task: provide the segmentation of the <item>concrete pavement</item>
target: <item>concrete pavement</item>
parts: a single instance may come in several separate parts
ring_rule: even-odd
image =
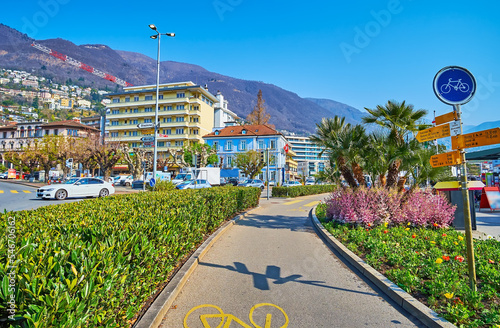
[[[397,305],[368,280],[353,272],[354,268],[337,256],[316,234],[308,217],[308,211],[326,196],[316,195],[290,199],[261,199],[261,205],[225,232],[200,262],[165,317],[161,327],[221,327],[224,321],[227,327],[425,327],[422,323]]]

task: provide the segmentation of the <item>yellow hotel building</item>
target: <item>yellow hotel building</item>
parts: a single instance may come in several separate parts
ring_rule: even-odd
[[[212,132],[214,124],[214,106],[219,100],[206,89],[191,82],[159,84],[158,116],[159,124],[158,153],[174,148],[180,149],[192,143],[204,143],[202,136]],[[138,86],[126,87],[122,93],[107,94],[111,102],[108,106],[109,110],[107,117],[109,124],[106,128],[107,140],[128,143],[130,147],[152,147],[152,145],[143,145],[141,138],[145,136],[154,136],[153,130],[139,129],[137,125],[143,123],[154,123],[156,100],[156,85],[149,85],[145,86]]]

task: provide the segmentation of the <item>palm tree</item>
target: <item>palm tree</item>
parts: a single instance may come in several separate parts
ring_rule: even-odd
[[[357,188],[358,182],[362,185],[365,184],[363,175],[363,171],[360,164],[362,160],[362,154],[363,150],[366,145],[366,138],[365,129],[361,126],[351,126],[349,123],[345,124],[345,118],[336,117],[332,118],[323,118],[320,124],[317,124],[317,133],[309,138],[317,144],[326,148],[320,155],[325,151],[329,152],[331,157],[335,159],[336,165],[344,178],[352,188]]]
[[[377,184],[383,187],[386,185],[386,174],[388,166],[387,146],[388,144],[388,136],[380,131],[376,131],[371,133],[368,138],[368,144],[366,152],[365,161],[365,170],[374,178],[374,185],[378,180]]]
[[[374,123],[379,125],[389,131],[388,147],[392,149],[392,155],[389,163],[386,188],[390,188],[396,185],[402,161],[409,151],[407,142],[410,133],[416,132],[421,129],[426,127],[426,125],[418,123],[428,112],[422,109],[414,110],[413,105],[406,105],[405,100],[401,103],[394,101],[388,101],[385,106],[377,105],[376,109],[371,109],[365,108],[370,115],[362,118],[364,123]]]

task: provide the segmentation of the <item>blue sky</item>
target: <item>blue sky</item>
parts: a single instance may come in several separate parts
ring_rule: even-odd
[[[471,102],[463,106],[464,124],[475,125],[488,121],[500,120],[500,2],[489,0],[475,2],[471,1],[386,0],[380,1],[273,1],[251,0],[155,1],[126,1],[29,0],[20,2],[9,1],[2,4],[0,22],[23,32],[38,40],[60,37],[78,44],[97,43],[105,44],[115,49],[139,52],[156,58],[156,42],[150,39],[151,32],[147,25],[156,23],[161,33],[176,32],[176,38],[162,38],[162,60],[171,60],[199,65],[211,71],[238,78],[261,81],[274,84],[304,97],[327,98],[348,104],[361,110],[365,107],[372,108],[389,100],[407,101],[416,107],[428,110],[430,119],[435,109],[437,115],[451,111],[451,106],[441,103],[433,93],[432,82],[436,73],[445,66],[456,65],[469,69],[475,76],[478,83],[477,93]]]

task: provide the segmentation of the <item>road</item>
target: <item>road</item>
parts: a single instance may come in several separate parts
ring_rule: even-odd
[[[316,327],[426,327],[396,304],[368,280],[357,274],[355,269],[338,257],[316,234],[308,216],[309,209],[325,198],[325,194],[291,199],[261,199],[261,206],[231,228],[217,241],[200,262],[162,322],[162,327],[187,327],[192,328],[217,327]]]
[[[36,198],[36,192],[37,188],[10,182],[0,180],[0,210],[3,214],[4,210],[11,211],[29,210],[38,208],[44,206],[78,201],[82,199],[67,199],[63,201],[51,200],[44,200]]]

